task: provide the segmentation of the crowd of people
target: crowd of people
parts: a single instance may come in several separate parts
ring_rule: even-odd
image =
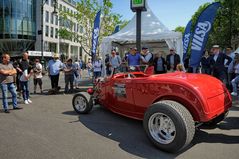
[[[106,74],[109,75],[111,74],[112,70],[117,71],[115,72],[122,71],[130,71],[131,67],[141,72],[143,67],[143,71],[147,74],[158,74],[165,73],[169,71],[172,72],[177,70],[177,65],[181,65],[180,62],[181,64],[180,56],[176,53],[174,49],[170,49],[170,54],[166,56],[166,60],[163,56],[163,51],[159,51],[159,52],[155,54],[150,52],[148,48],[143,46],[142,50],[138,51],[137,48],[130,48],[128,52],[127,52],[122,59],[119,54],[114,50],[111,51],[111,55],[107,54],[106,55],[105,61],[106,69]]]
[[[138,51],[137,48],[130,48],[129,53],[128,51],[122,59],[115,49],[111,51],[111,55],[107,54],[105,60],[106,70],[106,74],[109,75],[111,74],[112,70],[123,70],[128,69],[132,66],[136,67],[139,71],[141,69],[137,66],[144,65],[147,67],[143,70],[147,74],[160,74],[170,72],[178,71],[182,71],[192,73],[201,73],[211,75],[217,78],[223,82],[232,93],[230,94],[237,96],[237,88],[239,80],[239,54],[233,52],[232,47],[227,47],[224,52],[220,52],[220,45],[214,45],[210,51],[204,51],[204,55],[201,59],[200,66],[196,68],[189,67],[191,62],[187,58],[183,61],[184,65],[181,64],[182,62],[180,57],[172,47],[169,51],[170,53],[163,58],[164,52],[160,51],[156,53],[151,53],[147,47],[143,47],[142,50]]]
[[[135,48],[131,48],[122,58],[116,50],[111,50],[111,55],[106,54],[104,64],[100,58],[96,56],[94,61],[89,60],[85,67],[87,68],[89,78],[94,77],[95,79],[101,76],[103,71],[103,65],[105,65],[105,71],[107,75],[111,75],[112,71],[119,72],[131,71],[131,67],[135,71],[142,71],[141,65],[145,74],[160,74],[177,71],[200,73],[211,75],[217,78],[223,82],[231,92],[232,95],[237,96],[237,90],[239,79],[239,54],[233,52],[231,47],[226,48],[226,52],[220,52],[220,48],[218,45],[214,45],[210,51],[205,51],[200,63],[200,67],[196,68],[187,67],[190,65],[190,61],[185,60],[183,66],[180,57],[173,48],[169,50],[170,53],[164,58],[164,52],[160,51],[156,53],[151,53],[147,47],[143,47],[140,51]],[[58,86],[60,73],[62,70],[64,73],[65,84],[64,93],[71,93],[73,89],[79,87],[79,82],[82,77],[83,62],[78,60],[67,59],[64,64],[59,58],[59,54],[55,53],[52,58],[48,63],[46,72],[39,60],[36,58],[33,62],[29,61],[28,52],[24,52],[21,60],[10,61],[10,55],[5,52],[2,56],[2,62],[0,65],[0,85],[2,92],[2,101],[4,112],[9,114],[9,109],[7,100],[8,90],[12,96],[13,109],[23,109],[18,106],[17,97],[17,91],[19,96],[21,93],[25,105],[33,103],[29,98],[29,81],[31,77],[33,77],[34,89],[35,94],[37,90],[38,85],[41,93],[43,93],[43,86],[42,78],[47,72],[51,83],[51,90],[57,92],[61,88]],[[17,88],[15,90],[15,84]]]
[[[48,74],[51,82],[51,90],[56,93],[60,89],[58,85],[59,81],[60,72],[63,71],[65,76],[65,86],[64,93],[71,93],[73,90],[74,82],[75,80],[75,87],[77,88],[79,84],[79,81],[82,75],[81,76],[82,62],[77,60],[73,63],[72,59],[69,59],[63,64],[59,58],[59,54],[55,53],[52,58],[48,63],[46,72],[39,59],[35,58],[33,62],[29,60],[28,52],[24,52],[21,59],[10,61],[10,55],[5,52],[2,56],[2,62],[0,65],[0,85],[2,93],[2,99],[3,109],[5,113],[9,113],[8,99],[7,94],[8,96],[8,91],[10,92],[12,97],[13,109],[22,109],[22,107],[19,107],[18,104],[17,96],[22,96],[24,104],[31,104],[32,102],[29,97],[29,79],[33,78],[34,89],[34,93],[37,93],[37,86],[39,86],[40,91],[39,93],[43,94],[43,86],[42,88],[43,83],[42,79],[45,74]],[[70,89],[69,87],[70,84]]]

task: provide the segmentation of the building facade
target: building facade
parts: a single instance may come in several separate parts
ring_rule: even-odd
[[[43,35],[43,52],[55,52],[60,53],[60,55],[66,58],[80,59],[80,58],[84,60],[88,59],[88,55],[84,51],[80,44],[77,40],[73,38],[68,40],[62,39],[59,37],[58,32],[61,28],[66,28],[72,31],[77,35],[84,36],[84,30],[82,26],[78,24],[76,20],[63,20],[59,15],[60,11],[66,11],[76,15],[77,12],[76,7],[77,3],[73,0],[0,0],[0,53],[8,52],[12,56],[16,56],[20,57],[24,51],[30,50],[34,51],[37,55],[41,54],[41,42],[42,37],[41,32]],[[43,31],[41,31],[42,19],[43,17]],[[41,6],[43,6],[43,15],[42,13]],[[57,2],[57,6],[54,7],[55,2]],[[57,10],[57,13],[53,12]]]
[[[4,53],[6,52],[10,54],[12,55],[10,56],[17,56],[23,52],[24,51],[31,49],[35,49],[34,45],[36,40],[36,14],[35,10],[36,6],[36,1],[34,0],[0,0],[0,53]]]
[[[55,52],[60,53],[61,57],[67,58],[80,59],[80,58],[84,60],[88,59],[88,55],[83,51],[83,49],[80,44],[77,40],[73,38],[68,40],[64,39],[61,39],[58,34],[58,32],[61,28],[65,28],[69,29],[79,36],[83,36],[84,32],[84,30],[81,25],[77,23],[77,21],[73,19],[70,20],[74,23],[71,23],[70,21],[59,16],[61,11],[66,11],[75,14],[77,13],[76,6],[76,2],[72,0],[57,0],[57,13],[53,12],[56,11],[54,7],[54,0],[47,0],[43,6],[43,50],[47,52]],[[37,30],[41,30],[41,7],[37,7],[36,13],[37,12],[38,12],[36,17],[37,21]],[[35,46],[35,50],[40,51],[41,49],[41,35],[37,35],[36,40]],[[41,6],[42,5],[41,0],[37,0],[37,6]]]

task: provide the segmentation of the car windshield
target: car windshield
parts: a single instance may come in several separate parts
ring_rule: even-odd
[[[140,72],[144,73],[145,69],[146,69],[147,65],[140,65],[136,66],[121,66],[118,68],[114,68],[112,71],[110,76],[113,77],[115,75],[124,73],[122,74],[132,74],[132,72]]]

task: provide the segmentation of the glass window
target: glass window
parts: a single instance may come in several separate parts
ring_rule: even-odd
[[[54,30],[53,26],[52,28],[51,26],[51,32],[50,37],[52,37],[53,39]]]
[[[55,18],[55,25],[58,25],[58,15],[56,15]]]
[[[52,11],[51,16],[51,24],[55,23],[54,22],[54,15]]]
[[[54,7],[54,2],[55,4],[54,0],[51,0],[51,6]]]
[[[83,33],[83,28],[80,24],[80,33]]]
[[[63,6],[64,13],[66,10],[66,8],[67,7]]]
[[[23,34],[26,35],[28,34],[28,20],[25,16],[22,20],[22,22]]]
[[[58,29],[56,27],[55,32],[55,38],[58,38]]]
[[[49,12],[48,11],[44,12],[46,13],[45,17],[45,21],[48,22],[49,22]]]
[[[4,23],[3,22],[3,18],[4,17],[0,16],[0,33],[3,33]]]
[[[60,16],[59,19],[60,26],[63,26],[64,21],[63,23],[63,17]]]
[[[46,4],[49,5],[49,1],[51,0],[46,0]]]
[[[45,29],[45,36],[49,36],[49,26],[46,26]]]
[[[1,0],[0,5],[0,32],[1,36],[4,30],[4,22],[3,19],[4,21],[3,15],[3,11],[4,11],[3,7],[3,3]]]
[[[67,12],[69,13],[69,8],[67,8]]]
[[[62,11],[62,4],[60,4],[59,10]]]

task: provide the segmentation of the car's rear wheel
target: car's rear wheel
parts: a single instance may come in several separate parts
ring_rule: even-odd
[[[80,92],[82,93],[79,93],[75,95],[74,96],[72,100],[72,104],[75,111],[80,114],[85,114],[89,113],[92,109],[93,105],[93,102],[91,97],[88,93],[84,92]]]
[[[153,143],[155,145],[159,148],[164,151],[171,152],[177,152],[181,150],[189,144],[192,140],[194,136],[195,130],[195,125],[192,117],[190,113],[184,106],[179,103],[173,101],[167,100],[163,100],[165,101],[160,101],[154,104],[146,111],[143,122],[146,133],[149,138]]]

